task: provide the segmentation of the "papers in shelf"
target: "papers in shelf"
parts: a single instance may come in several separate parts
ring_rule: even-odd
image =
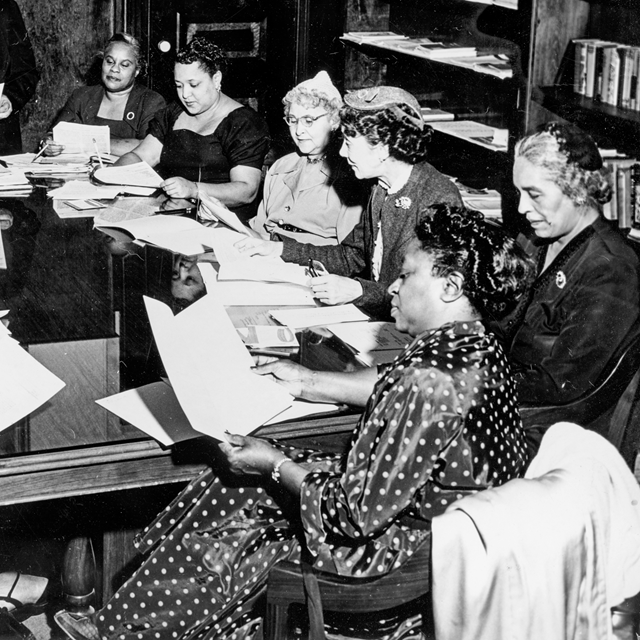
[[[63,157],[68,154],[82,154],[88,157],[93,154],[100,153],[110,154],[110,130],[108,126],[90,125],[66,122],[60,122],[53,127],[53,141],[65,147],[61,155]]]
[[[374,43],[397,40],[403,40],[408,37],[391,31],[368,31],[364,32],[352,31],[344,34],[342,38],[348,40],[358,43]]]
[[[455,118],[454,114],[450,112],[437,108],[421,107],[421,111],[424,122],[445,121],[454,120]]]
[[[486,217],[491,218],[500,219],[502,215],[501,208],[501,196],[498,191],[490,189],[471,189],[463,185],[458,184],[461,196],[465,205],[469,208],[478,210]]]
[[[275,310],[271,310],[270,313],[278,322],[295,330],[300,329],[318,326],[324,326],[341,323],[368,320],[369,317],[352,304],[347,304],[331,307],[316,307],[311,309]]]
[[[430,123],[434,130],[447,134],[494,151],[507,151],[507,145],[508,131],[504,129],[499,129],[469,120],[459,120],[450,122],[436,122]]]

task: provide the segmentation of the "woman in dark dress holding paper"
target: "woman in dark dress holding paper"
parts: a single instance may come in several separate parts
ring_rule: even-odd
[[[253,203],[259,191],[264,160],[269,147],[269,139],[267,125],[256,112],[225,95],[220,89],[227,60],[222,50],[205,38],[196,37],[177,54],[174,76],[179,100],[157,114],[146,137],[134,151],[122,157],[117,164],[131,164],[142,160],[155,167],[165,179],[161,187],[169,198],[178,199],[195,201],[201,194],[218,199],[246,221],[256,212]]]
[[[134,149],[146,135],[151,121],[156,112],[165,107],[165,102],[161,95],[136,83],[136,79],[143,69],[143,62],[139,43],[135,37],[125,33],[117,33],[110,39],[104,52],[101,70],[101,85],[80,87],[74,91],[53,123],[66,122],[91,125],[108,125],[111,133],[111,154],[120,156]],[[44,141],[45,146],[44,155],[53,156],[59,155],[64,149],[63,145],[54,143],[52,133]]]

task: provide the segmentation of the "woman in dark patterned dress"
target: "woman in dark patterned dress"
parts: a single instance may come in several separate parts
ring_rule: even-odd
[[[260,366],[259,373],[272,375],[297,396],[366,405],[346,457],[295,449],[256,438],[229,434],[228,441],[219,445],[240,482],[225,484],[209,469],[193,481],[140,537],[139,545],[145,556],[142,566],[91,621],[62,611],[56,618],[71,639],[257,638],[262,624],[262,600],[270,567],[280,560],[306,558],[318,569],[346,576],[370,577],[384,574],[400,566],[430,534],[430,520],[458,499],[522,474],[526,463],[523,433],[508,365],[497,340],[483,328],[482,317],[503,315],[521,290],[530,266],[521,249],[498,226],[485,221],[480,214],[443,208],[421,223],[410,245],[399,278],[390,286],[392,313],[399,328],[414,339],[390,366],[351,373],[314,372],[284,360]],[[378,637],[414,637],[420,632],[421,616],[399,618],[395,631],[384,630]],[[376,620],[371,619],[369,632],[375,633]],[[374,389],[367,401],[365,388]],[[388,622],[395,612],[384,612]]]

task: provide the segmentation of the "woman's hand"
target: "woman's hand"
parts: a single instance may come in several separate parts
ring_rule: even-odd
[[[309,388],[315,372],[289,360],[279,359],[277,361],[255,367],[251,370],[260,375],[272,375],[275,381],[279,384],[295,397],[304,398]]]
[[[253,237],[248,237],[240,240],[234,244],[235,248],[242,254],[249,256],[280,257],[283,251],[283,243],[281,242],[265,240]]]
[[[10,100],[6,95],[2,95],[0,99],[0,120],[5,119],[13,112],[13,106]]]
[[[310,279],[310,288],[312,289],[314,297],[326,305],[336,305],[345,304],[353,301],[362,296],[363,293],[362,286],[357,280],[340,276],[328,274]]]
[[[198,189],[196,183],[190,181],[180,177],[172,177],[162,182],[160,186],[170,198],[196,198],[198,194]]]
[[[43,152],[43,155],[48,156],[56,156],[61,154],[65,147],[65,146],[54,142],[52,137],[48,136],[47,138],[43,140],[43,144],[46,147]]]
[[[169,211],[181,209],[190,209],[194,208],[194,204],[189,200],[178,198],[166,198],[159,206],[159,211]]]
[[[235,475],[269,475],[272,471],[276,462],[285,457],[284,454],[262,439],[232,434],[226,434],[228,442],[220,442],[218,446],[227,458],[230,469]]]

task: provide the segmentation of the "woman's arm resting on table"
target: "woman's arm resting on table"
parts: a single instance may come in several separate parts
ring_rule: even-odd
[[[312,401],[342,403],[360,407],[365,406],[372,392],[378,376],[376,368],[371,367],[349,372],[314,371],[290,361],[281,360],[255,367],[253,371],[260,375],[272,375],[274,379],[296,397]]]
[[[142,161],[148,162],[146,163],[153,167],[159,164],[162,151],[163,145],[158,139],[151,135],[147,135],[133,150],[126,153],[119,158],[115,165],[119,166],[133,164]]]

